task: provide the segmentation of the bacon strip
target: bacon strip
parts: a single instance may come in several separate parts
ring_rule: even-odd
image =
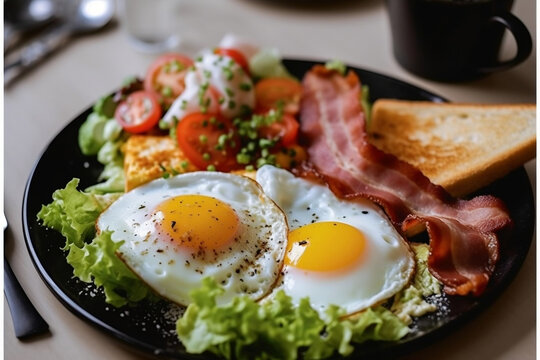
[[[483,292],[496,265],[499,245],[495,232],[511,224],[511,220],[502,201],[492,196],[480,196],[470,200],[454,199],[441,187],[434,184],[417,169],[389,154],[382,152],[367,142],[364,114],[359,101],[360,81],[352,71],[345,77],[322,66],[316,66],[304,76],[303,84],[304,92],[301,107],[301,134],[306,141],[310,162],[335,192],[344,197],[366,197],[383,207],[394,225],[404,233],[419,226],[426,226],[430,240],[430,255],[428,261],[431,273],[443,283],[448,294],[479,295]]]

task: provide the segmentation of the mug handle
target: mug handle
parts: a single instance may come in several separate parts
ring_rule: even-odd
[[[504,61],[492,66],[481,67],[477,70],[482,73],[490,73],[505,70],[517,65],[527,59],[532,50],[532,38],[526,26],[514,15],[510,13],[501,13],[494,16],[489,20],[500,23],[506,27],[512,34],[517,45],[517,53],[514,58]]]

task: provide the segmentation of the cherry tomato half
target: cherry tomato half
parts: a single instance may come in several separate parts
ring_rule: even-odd
[[[188,115],[179,121],[176,132],[179,147],[194,165],[203,170],[210,169],[227,172],[240,167],[236,161],[236,156],[240,147],[240,141],[233,131],[233,124],[228,120],[218,115],[198,113],[193,113]]]
[[[300,83],[294,79],[279,77],[272,77],[270,78],[265,78],[256,83],[255,87],[256,107],[259,111],[266,111],[276,108],[280,102],[283,104],[283,111],[290,114],[298,114],[302,92],[302,87]]]
[[[158,124],[160,118],[162,113],[161,107],[155,95],[152,93],[145,91],[138,91],[133,93],[132,93],[123,101],[118,105],[115,111],[115,117],[125,131],[132,133],[140,133],[148,131]]]
[[[297,138],[299,128],[299,124],[293,116],[289,114],[284,113],[280,119],[267,126],[261,127],[258,132],[261,136],[269,139],[273,138],[280,137],[280,143],[285,146],[291,145],[295,143]]]
[[[215,54],[220,55],[226,56],[231,58],[241,67],[242,67],[246,74],[249,74],[249,66],[248,61],[244,55],[239,51],[231,48],[216,48],[214,51]]]
[[[165,54],[159,57],[152,63],[147,72],[144,82],[144,90],[155,93],[158,98],[165,108],[169,107],[176,98],[184,91],[185,87],[184,81],[187,71],[193,64],[193,60],[182,54],[171,53]]]

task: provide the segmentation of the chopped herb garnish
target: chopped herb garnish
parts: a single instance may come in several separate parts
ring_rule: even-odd
[[[186,68],[184,64],[179,61],[175,59],[171,61],[170,66],[170,71],[173,72],[178,72],[183,70]]]
[[[238,153],[236,159],[239,164],[249,164],[251,161],[251,156],[247,154]]]
[[[226,93],[229,97],[233,97],[235,93],[234,92],[233,90],[227,87],[226,89],[225,87],[225,91]]]
[[[163,87],[161,91],[162,95],[166,97],[171,97],[173,96],[173,92],[171,87],[165,86],[167,87]]]
[[[223,72],[225,75],[226,79],[230,81],[231,80],[233,79],[234,75],[233,71],[228,67],[223,67]]]

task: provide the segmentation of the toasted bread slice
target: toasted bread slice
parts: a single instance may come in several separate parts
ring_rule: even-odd
[[[197,168],[191,164],[183,153],[178,147],[170,136],[140,135],[132,135],[123,146],[124,156],[125,191],[128,191],[138,186],[157,178],[169,175],[197,170]]]
[[[536,152],[536,106],[532,104],[506,104],[502,105],[446,103],[382,99],[375,102],[372,111],[372,116],[368,129],[370,142],[383,151],[390,153],[420,169],[433,183],[441,185],[454,196],[462,196],[470,193],[505,175],[534,157]]]

